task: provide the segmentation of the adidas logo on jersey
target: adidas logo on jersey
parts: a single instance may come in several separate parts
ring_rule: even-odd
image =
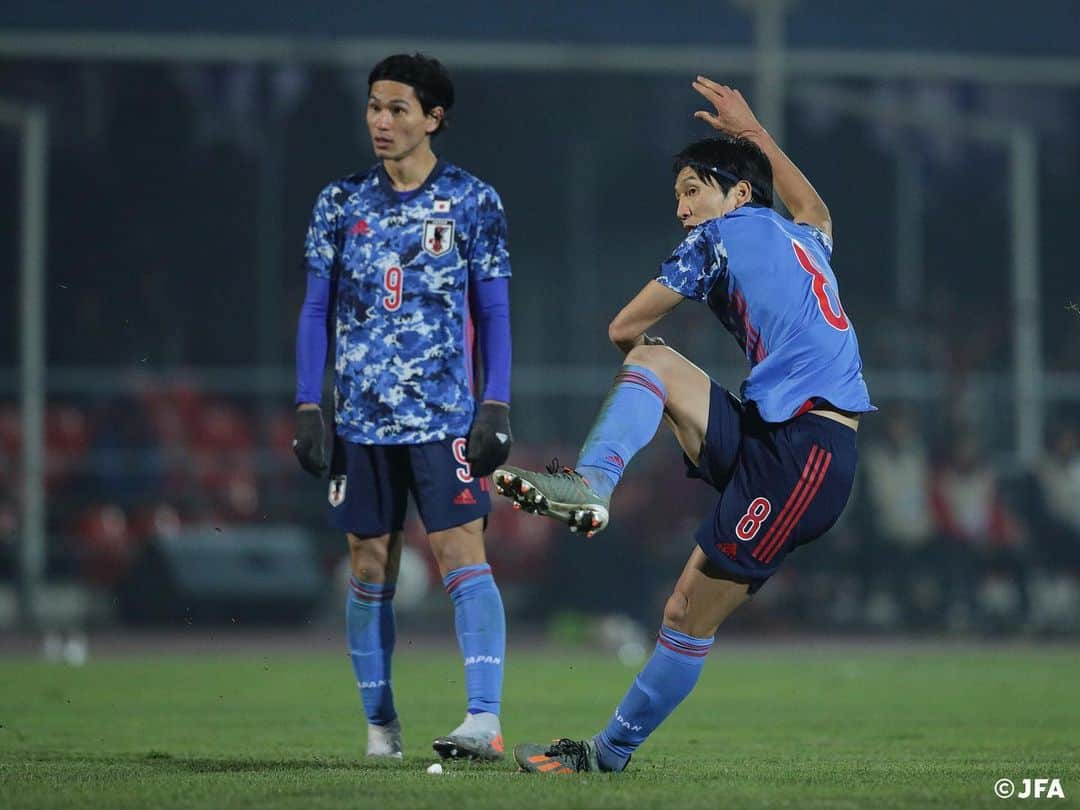
[[[477,502],[472,492],[468,489],[463,489],[453,500],[454,505],[475,505]]]
[[[499,665],[502,663],[500,657],[487,655],[481,655],[479,656],[469,656],[464,659],[464,664],[466,667],[478,664],[490,664]]]

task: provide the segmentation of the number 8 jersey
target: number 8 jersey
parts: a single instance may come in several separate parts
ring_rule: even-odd
[[[458,167],[440,160],[419,190],[396,192],[380,162],[366,173],[348,177],[326,186],[316,201],[305,245],[306,269],[320,278],[336,279],[335,324],[335,408],[337,434],[351,442],[365,444],[420,444],[468,434],[473,415],[472,366],[472,327],[469,312],[469,286],[482,280],[510,276],[505,213],[494,189]]]
[[[703,223],[692,230],[670,258],[662,264],[657,281],[685,297],[705,302],[743,349],[752,368],[740,391],[744,400],[753,401],[766,422],[783,422],[795,416],[814,398],[821,398],[844,411],[861,412],[876,410],[870,403],[854,328],[840,302],[835,276],[830,268],[831,242],[821,230],[785,219],[770,208],[747,204],[723,216]]]

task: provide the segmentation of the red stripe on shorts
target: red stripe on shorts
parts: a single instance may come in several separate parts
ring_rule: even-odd
[[[832,455],[816,447],[819,451],[813,472],[803,488],[799,498],[782,526],[774,525],[778,532],[767,549],[760,545],[755,551],[755,555],[766,564],[772,561],[808,508],[810,504],[820,489],[831,461]]]
[[[784,522],[787,515],[809,479],[820,448],[815,445],[811,449],[809,457],[797,483],[782,509],[759,543],[752,556],[758,558],[760,553],[770,542],[779,526]]]

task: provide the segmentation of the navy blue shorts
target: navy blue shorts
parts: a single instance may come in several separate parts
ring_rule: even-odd
[[[696,540],[709,559],[722,570],[749,582],[752,594],[776,571],[790,550],[816,539],[833,526],[846,505],[854,480],[857,458],[855,430],[827,418],[809,412],[783,423],[764,423],[752,404],[745,405],[714,381],[711,387],[708,424],[698,466],[685,457],[689,477],[703,479],[721,493],[713,514],[697,529]]]
[[[472,478],[465,457],[465,438],[449,438],[442,441],[416,445],[360,445],[337,439],[334,443],[329,491],[329,520],[331,527],[363,537],[371,537],[401,530],[404,524],[409,492],[413,495],[422,520],[428,533],[449,529],[486,516],[490,511],[489,478]]]

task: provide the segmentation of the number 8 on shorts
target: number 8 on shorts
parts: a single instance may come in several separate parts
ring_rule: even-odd
[[[771,501],[762,497],[757,497],[749,505],[746,512],[738,522],[736,528],[736,537],[743,542],[753,540],[772,510]]]

